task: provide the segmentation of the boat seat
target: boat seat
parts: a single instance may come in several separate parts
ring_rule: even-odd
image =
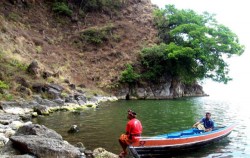
[[[182,132],[182,135],[190,135],[194,134],[194,131],[192,130],[186,130]]]
[[[204,131],[205,130],[193,129],[193,132],[196,133],[203,133]]]
[[[166,137],[171,138],[177,138],[181,137],[181,133],[173,133],[171,134],[170,134]]]

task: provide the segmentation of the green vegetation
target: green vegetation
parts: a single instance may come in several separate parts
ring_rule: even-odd
[[[126,83],[132,84],[136,82],[140,77],[141,76],[137,73],[136,72],[131,64],[127,64],[127,68],[121,73],[121,77],[120,81]]]
[[[81,32],[80,36],[82,40],[87,41],[89,43],[98,45],[113,38],[113,37],[116,38],[116,36],[113,36],[113,30],[116,28],[112,25],[109,25],[104,27],[98,28],[90,28]]]
[[[21,70],[26,71],[26,70],[28,67],[28,65],[21,62],[15,59],[13,59],[9,61],[9,63],[10,65],[15,67]]]
[[[21,17],[17,14],[13,12],[9,13],[11,14],[8,14],[7,18],[13,21],[17,22],[20,18]]]
[[[198,14],[191,10],[178,10],[172,5],[168,5],[163,9],[156,10],[154,14],[155,18],[155,23],[159,31],[159,37],[162,43],[148,48],[144,48],[141,52],[142,77],[149,80],[156,80],[164,74],[177,78],[186,83],[191,83],[197,80],[201,80],[205,78],[209,78],[215,81],[227,83],[231,79],[228,75],[229,69],[225,59],[229,58],[233,55],[241,55],[244,51],[244,46],[240,45],[236,34],[231,31],[228,27],[220,24],[215,20],[214,16],[206,12],[202,14]]]
[[[70,16],[74,13],[73,12],[69,7],[67,3],[66,5],[66,2],[63,2],[63,1],[61,2],[54,2],[52,6],[52,10],[56,13],[60,14],[61,15]]]
[[[7,89],[9,89],[9,85],[3,81],[0,80],[0,90]]]

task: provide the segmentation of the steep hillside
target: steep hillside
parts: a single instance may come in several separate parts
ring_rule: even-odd
[[[14,89],[19,85],[18,78],[22,78],[31,82],[63,82],[68,79],[75,84],[94,89],[112,87],[119,79],[120,74],[126,63],[136,63],[139,52],[142,47],[155,43],[157,41],[156,36],[157,32],[153,24],[152,12],[154,7],[149,0],[130,0],[122,1],[121,7],[114,12],[97,11],[84,13],[78,8],[73,7],[73,13],[71,17],[59,15],[52,11],[52,3],[47,1],[10,1],[4,0],[0,2],[0,30],[1,74],[0,76],[2,80],[10,83],[10,87]],[[35,60],[39,65],[39,71],[38,75],[31,77],[26,71],[28,64]],[[13,84],[13,80],[17,85]]]

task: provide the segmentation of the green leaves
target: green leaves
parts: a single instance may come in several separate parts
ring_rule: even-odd
[[[231,79],[228,75],[229,70],[226,62],[225,61],[225,57],[230,57],[233,55],[241,55],[244,51],[244,46],[240,45],[237,35],[234,33],[227,27],[218,23],[214,17],[216,15],[205,12],[202,14],[198,14],[191,10],[177,9],[172,5],[168,5],[163,9],[159,9],[154,12],[156,26],[159,31],[159,37],[163,43],[142,50],[141,56],[144,69],[144,76],[149,76],[156,79],[162,75],[165,74],[180,78],[185,82],[191,82],[199,79],[210,78],[216,81],[226,83]]]
[[[134,69],[131,64],[127,64],[127,68],[121,73],[121,77],[120,81],[126,83],[132,84],[136,82],[140,77],[140,75],[135,72]]]
[[[52,8],[52,10],[56,13],[60,14],[61,15],[70,16],[74,13],[73,12],[66,3],[67,2],[54,2]]]

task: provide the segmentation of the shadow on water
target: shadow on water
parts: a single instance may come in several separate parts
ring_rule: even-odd
[[[64,139],[74,145],[78,142],[83,142],[87,148],[92,149],[99,147],[103,147],[108,150],[115,153],[119,153],[121,149],[117,141],[121,133],[125,133],[125,126],[127,121],[126,117],[128,109],[131,109],[138,113],[138,119],[143,123],[143,136],[152,136],[177,131],[184,130],[190,128],[194,123],[202,118],[205,112],[210,111],[215,122],[219,125],[228,125],[232,123],[238,123],[238,125],[234,131],[225,139],[217,143],[197,149],[178,153],[174,155],[170,155],[170,157],[220,157],[225,156],[232,157],[248,157],[250,152],[250,137],[249,139],[250,130],[247,125],[250,120],[249,116],[245,114],[246,110],[241,110],[245,107],[245,103],[235,104],[224,101],[211,99],[208,97],[203,98],[186,98],[174,100],[143,100],[108,102],[102,104],[99,109],[93,110],[93,109],[82,112],[75,113],[71,112],[57,112],[45,117],[39,117],[33,120],[34,123],[44,124],[48,127],[53,129],[62,135]],[[80,132],[73,134],[68,134],[67,131],[73,123],[80,127]]]

